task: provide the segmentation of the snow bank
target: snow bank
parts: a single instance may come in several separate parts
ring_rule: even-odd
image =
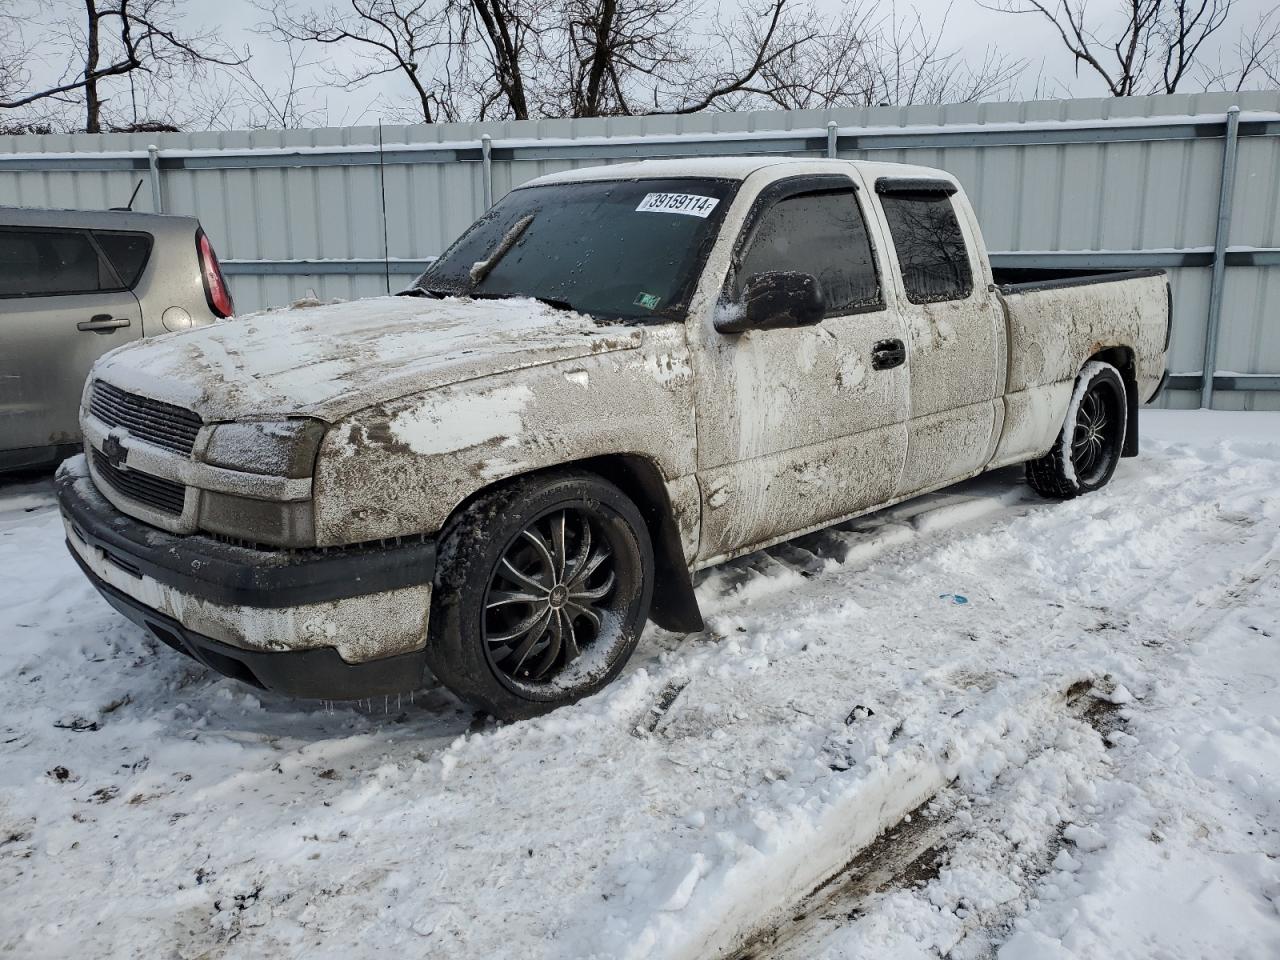
[[[799,933],[797,956],[979,956],[1026,957],[1275,956],[1280,949],[1280,720],[1280,579],[1274,547],[1280,516],[1280,416],[1209,420],[1144,412],[1147,453],[1123,462],[1110,488],[1064,505],[1034,499],[1011,470],[711,570],[698,587],[711,625],[703,635],[646,634],[632,669],[599,697],[535,721],[504,726],[476,720],[439,689],[399,701],[334,706],[285,702],[209,674],[144,636],[94,596],[65,551],[47,482],[0,487],[0,696],[0,953],[22,956],[345,956],[705,957],[723,954],[849,860],[861,845],[931,795],[957,831],[940,870],[914,886],[876,888],[853,919]],[[1105,737],[1063,708],[1063,691],[1082,685],[1104,699],[1115,723]]]

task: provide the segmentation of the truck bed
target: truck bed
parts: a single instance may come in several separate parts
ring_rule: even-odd
[[[1114,347],[1126,356],[1122,363],[1118,356],[1113,360],[1133,378],[1138,401],[1146,402],[1155,392],[1164,371],[1163,355],[1167,345],[1172,303],[1165,271],[1156,269],[1105,272],[992,270],[1008,323],[1010,365],[1007,389],[1011,393],[1070,385],[1078,373],[1080,357],[1091,357]],[[1066,401],[1059,398],[1048,406],[1057,414]]]
[[[1163,275],[1164,271],[1157,269],[1108,270],[1080,269],[1028,268],[1011,267],[1001,268],[992,265],[993,280],[1003,293],[1021,292],[1052,287],[1063,287],[1103,283],[1134,278]]]

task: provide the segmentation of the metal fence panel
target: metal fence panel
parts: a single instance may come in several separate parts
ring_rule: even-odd
[[[484,210],[485,202],[545,173],[642,157],[756,153],[814,156],[827,152],[832,123],[838,156],[924,164],[950,170],[965,184],[997,261],[1111,268],[1157,264],[1169,268],[1176,302],[1171,368],[1194,388],[1203,359],[1228,107],[1242,108],[1226,261],[1216,369],[1225,374],[1280,375],[1280,324],[1271,305],[1280,297],[1280,91],[1134,98],[553,120],[276,131],[0,137],[0,205],[95,208],[123,205],[141,180],[135,209],[154,210],[153,187],[164,211],[198,216],[224,260],[241,310],[280,306],[302,297],[328,299],[372,296],[402,287]],[[1280,391],[1244,389],[1263,380],[1226,377],[1231,388],[1215,394],[1216,406],[1280,409]],[[1187,389],[1170,393],[1166,403],[1194,406],[1199,394]]]

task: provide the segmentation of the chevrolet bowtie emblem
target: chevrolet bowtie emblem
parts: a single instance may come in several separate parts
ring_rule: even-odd
[[[128,449],[119,437],[114,434],[110,434],[104,439],[102,452],[113,468],[120,469],[125,465],[128,455]]]

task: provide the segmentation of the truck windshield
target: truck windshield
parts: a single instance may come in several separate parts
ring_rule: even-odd
[[[601,318],[658,322],[681,319],[725,211],[738,186],[738,181],[707,178],[673,178],[618,181],[580,182],[521,188],[510,192],[468,230],[416,280],[413,289],[431,294],[485,297],[533,297]]]

